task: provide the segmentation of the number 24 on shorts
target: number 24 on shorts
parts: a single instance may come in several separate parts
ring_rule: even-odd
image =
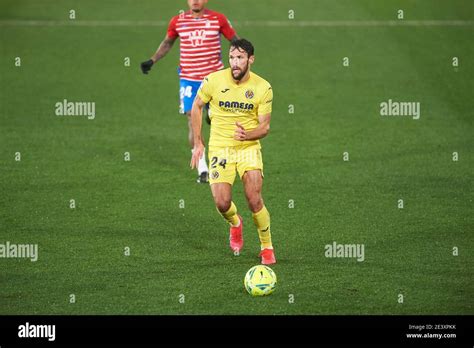
[[[224,170],[227,162],[226,159],[221,159],[218,164],[218,158],[216,157],[212,157],[211,160],[211,168],[213,169],[217,167],[217,165],[221,166]]]

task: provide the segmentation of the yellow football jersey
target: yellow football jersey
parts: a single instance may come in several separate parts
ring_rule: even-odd
[[[271,86],[267,81],[256,74],[250,72],[250,78],[242,84],[236,84],[233,79],[231,73],[231,69],[227,68],[210,74],[205,78],[198,92],[200,99],[205,103],[210,103],[210,111],[211,125],[209,147],[247,146],[252,145],[260,146],[259,140],[245,141],[234,140],[234,135],[236,127],[236,121],[240,123],[246,131],[251,131],[259,126],[258,116],[271,113],[272,109],[273,92]]]

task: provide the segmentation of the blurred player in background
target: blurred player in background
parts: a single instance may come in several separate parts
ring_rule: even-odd
[[[249,70],[254,61],[254,46],[244,38],[232,42],[229,52],[230,68],[209,74],[204,80],[194,101],[191,116],[194,138],[194,150],[191,162],[191,168],[196,167],[204,150],[204,144],[201,134],[202,112],[206,103],[210,104],[211,129],[209,142],[210,174],[211,191],[218,211],[230,225],[230,247],[237,255],[243,247],[243,222],[232,199],[232,187],[237,171],[244,185],[245,195],[257,229],[261,246],[261,263],[266,265],[276,263],[270,232],[270,215],[264,204],[261,192],[263,184],[263,167],[260,140],[269,133],[273,96],[272,87],[267,81]]]
[[[141,63],[142,72],[147,75],[154,64],[165,56],[171,49],[176,39],[180,37],[180,64],[179,68],[180,84],[180,113],[188,115],[188,138],[191,149],[195,148],[191,124],[191,110],[194,99],[204,77],[211,73],[224,68],[221,58],[221,34],[230,41],[239,39],[225,15],[206,9],[207,0],[187,0],[190,10],[172,18],[169,24],[166,36],[153,56],[148,61]],[[205,157],[204,150],[197,166],[198,174],[197,183],[208,183],[209,171]]]

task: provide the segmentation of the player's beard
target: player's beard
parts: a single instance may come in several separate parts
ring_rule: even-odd
[[[202,7],[194,7],[190,10],[192,10],[192,12],[196,13],[200,13],[204,10],[204,6],[200,6]]]
[[[234,72],[233,69],[231,73],[233,78],[233,79],[239,81],[245,76],[248,70],[249,66],[248,62],[245,68],[246,69],[242,69],[239,75],[235,76],[234,77]]]

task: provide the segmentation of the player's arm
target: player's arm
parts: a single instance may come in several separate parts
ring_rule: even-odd
[[[234,138],[236,140],[242,141],[249,140],[258,140],[263,138],[269,134],[270,128],[271,114],[258,115],[259,123],[258,127],[250,131],[246,131],[240,123],[236,122],[237,127],[235,131]]]
[[[204,149],[204,145],[201,132],[202,126],[202,114],[205,103],[201,99],[199,95],[196,95],[193,104],[191,112],[191,122],[194,140],[194,144],[193,153],[190,165],[192,169],[196,168],[203,153]]]
[[[176,37],[170,37],[167,35],[161,43],[158,48],[154,55],[150,59],[155,63],[159,60],[163,58],[171,49],[173,45],[176,40]]]
[[[212,100],[213,92],[213,85],[210,81],[211,77],[207,75],[204,79],[200,87],[194,100],[193,105],[191,112],[191,124],[193,135],[194,144],[193,153],[190,165],[192,169],[196,168],[202,155],[204,151],[204,143],[201,132],[202,126],[202,115],[204,106]]]
[[[156,62],[164,57],[171,49],[173,45],[176,40],[176,37],[171,37],[167,35],[161,43],[156,51],[153,55],[149,60],[142,63],[141,64],[141,68],[143,73],[146,74],[150,71],[152,67]]]
[[[220,31],[224,36],[225,38],[231,42],[239,39],[239,37],[227,18],[222,14],[221,13],[218,17],[220,27]]]
[[[159,46],[155,53],[148,61],[141,63],[141,69],[144,74],[148,74],[152,67],[156,62],[164,57],[171,49],[174,43],[179,36],[177,29],[178,16],[174,16],[169,23],[166,36]]]

